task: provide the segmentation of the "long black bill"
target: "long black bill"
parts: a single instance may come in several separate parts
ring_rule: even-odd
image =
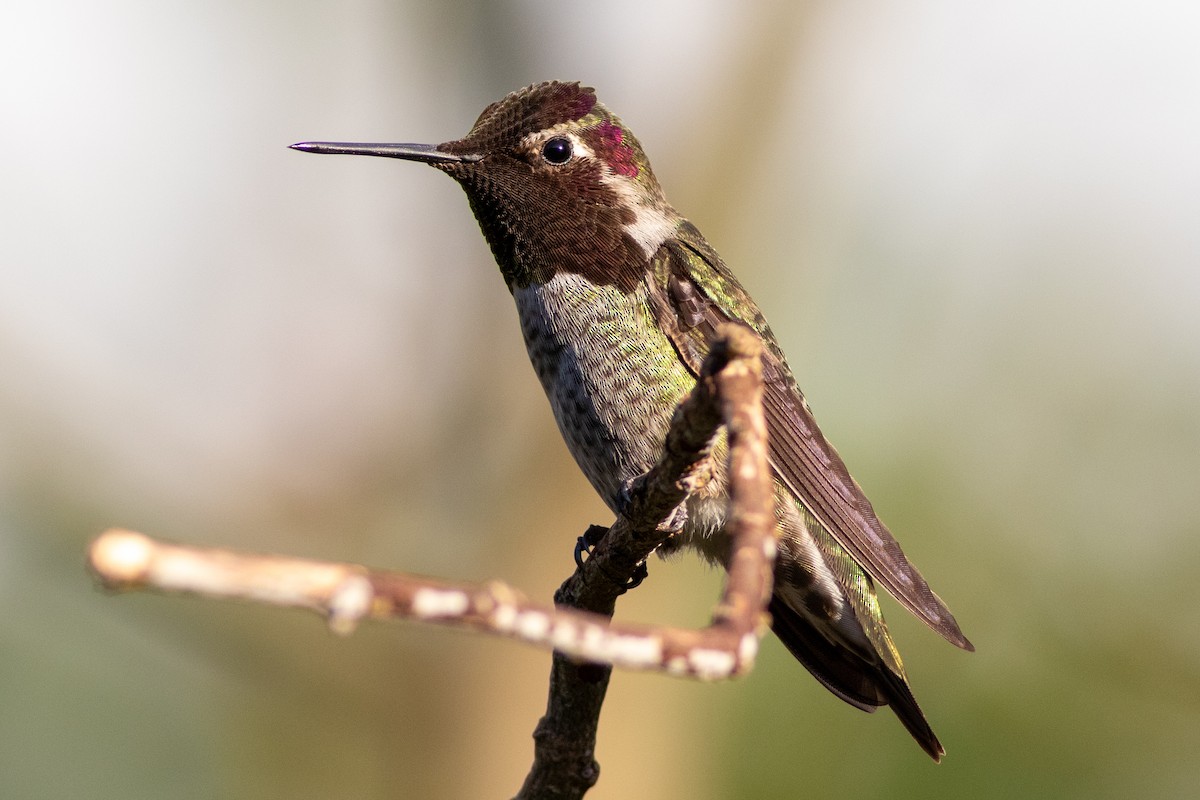
[[[364,143],[316,142],[302,142],[290,145],[291,149],[314,153],[363,155],[396,158],[431,163],[440,162],[463,163],[475,162],[481,160],[482,156],[475,154],[454,154],[439,150],[436,145],[409,143],[387,144]]]

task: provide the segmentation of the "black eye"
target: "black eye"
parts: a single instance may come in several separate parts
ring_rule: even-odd
[[[548,140],[544,145],[542,151],[542,156],[546,162],[555,165],[560,165],[565,163],[571,159],[572,155],[572,145],[569,139],[559,137]]]

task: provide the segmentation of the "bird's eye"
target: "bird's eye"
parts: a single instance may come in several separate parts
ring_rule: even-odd
[[[571,141],[567,138],[557,137],[549,140],[545,143],[542,149],[542,156],[547,163],[554,165],[559,165],[564,164],[571,159],[573,154]]]

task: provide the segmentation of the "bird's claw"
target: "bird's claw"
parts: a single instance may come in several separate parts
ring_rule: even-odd
[[[595,547],[607,532],[608,529],[597,525],[592,525],[586,530],[584,534],[578,537],[574,550],[574,559],[577,567],[582,568],[584,563],[591,554]]]
[[[619,514],[627,518],[629,517],[634,501],[634,497],[635,491],[644,480],[644,476],[639,475],[623,481],[618,491],[616,502],[616,509]]]
[[[601,526],[593,525],[582,535],[578,537],[574,550],[574,558],[577,568],[583,568],[584,564],[608,529]],[[619,593],[624,593],[640,585],[648,576],[648,569],[644,561],[636,566],[633,573],[628,580],[621,580],[611,575],[605,570],[601,569],[602,573],[619,587]]]

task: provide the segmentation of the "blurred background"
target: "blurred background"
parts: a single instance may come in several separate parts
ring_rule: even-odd
[[[1200,483],[1200,7],[1188,2],[698,2],[575,4],[540,2],[47,2],[13,4],[0,31],[0,664],[0,791],[8,798],[510,797],[531,763],[531,731],[543,710],[549,655],[507,642],[407,624],[370,625],[340,640],[309,614],[230,603],[97,591],[83,565],[87,542],[116,524],[174,540],[351,561],[461,579],[502,578],[546,600],[570,570],[574,536],[611,518],[569,459],[522,348],[511,302],[459,188],[433,170],[401,162],[304,156],[285,147],[302,139],[441,141],[461,136],[488,102],[538,79],[577,79],[591,85],[640,137],[672,202],[698,224],[763,305],[824,428],[893,530],[979,648],[973,656],[954,650],[890,603],[887,607],[917,695],[949,753],[933,766],[887,710],[869,717],[832,698],[771,639],[750,677],[717,686],[618,672],[601,723],[597,798],[923,797],[1191,797],[1200,779],[1200,611],[1192,588],[1200,570],[1196,500]],[[622,618],[703,624],[721,579],[687,557],[651,564],[651,581],[620,604]]]

